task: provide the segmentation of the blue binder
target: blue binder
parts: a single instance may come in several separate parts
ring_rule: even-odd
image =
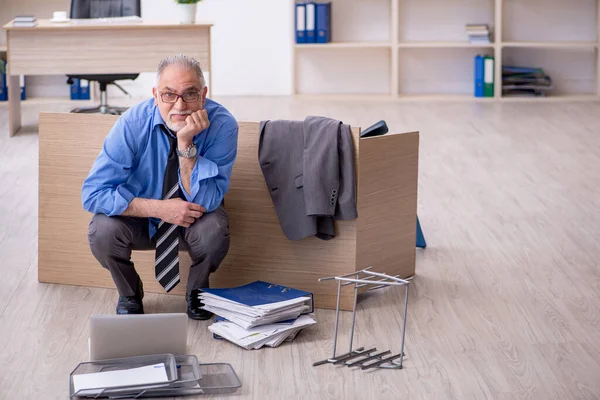
[[[2,59],[0,59],[0,101],[7,101],[8,99],[8,86],[6,72],[6,61]]]
[[[331,40],[331,2],[326,3],[318,3],[315,5],[316,25],[316,43],[329,43]]]
[[[80,98],[80,82],[79,78],[72,78],[72,82],[73,82],[70,86],[70,99],[73,100],[79,100]]]
[[[88,80],[81,79],[79,82],[79,99],[82,100],[90,100],[90,94],[89,87],[90,89],[90,84]]]
[[[272,323],[273,324],[280,324],[291,325],[298,319],[288,319],[290,320],[285,320]],[[217,316],[214,317],[213,322],[228,322],[230,321],[223,317],[217,315]],[[271,324],[270,322],[269,326]]]
[[[294,299],[300,297],[310,297],[311,301],[311,309],[310,313],[314,312],[314,297],[312,293],[292,288],[261,281],[256,281],[249,284],[233,288],[203,288],[202,291],[208,293],[248,306],[255,306],[274,303]]]
[[[295,23],[296,39],[296,43],[306,43],[306,8],[305,4],[295,4]]]
[[[24,75],[20,75],[20,97],[22,101],[25,100],[26,100],[26,78]]]
[[[474,61],[474,97],[484,97],[484,56],[480,55],[476,55]]]
[[[306,7],[305,20],[305,25],[306,30],[305,33],[305,43],[316,43],[316,2],[307,2],[305,6]]]

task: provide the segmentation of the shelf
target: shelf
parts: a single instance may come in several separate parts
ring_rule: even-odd
[[[497,0],[502,7],[502,24],[500,42],[562,42],[566,41],[577,42],[589,42],[596,41],[598,20],[596,0],[578,0],[574,1],[554,0]]]
[[[46,98],[32,98],[21,101],[21,104],[42,105],[48,104],[65,103],[69,103],[74,102],[83,104],[87,103],[91,103],[91,100],[72,100],[68,98],[60,97],[50,97]]]
[[[391,48],[391,42],[331,42],[329,43],[313,43],[297,44],[294,46],[298,49],[308,48],[312,49],[313,48],[324,49],[328,48],[332,49],[349,48]]]
[[[296,94],[295,98],[299,100],[308,101],[318,100],[337,101],[394,101],[398,102],[411,101],[448,101],[453,102],[457,101],[466,102],[493,102],[495,99],[491,97],[475,97],[471,94],[401,94],[398,96],[394,96],[387,94],[382,94],[378,95],[372,94]]]
[[[423,42],[417,41],[410,41],[406,42],[401,42],[398,44],[398,48],[495,48],[495,43],[489,43],[473,44],[469,42],[462,42],[424,41]]]
[[[502,96],[500,101],[509,102],[536,102],[545,101],[549,102],[556,101],[599,101],[599,96],[592,94],[565,94],[561,95],[550,95],[546,97],[512,96]]]
[[[599,44],[596,42],[522,42],[517,41],[513,42],[505,42],[501,43],[501,47],[514,47],[537,48],[594,48]]]
[[[91,104],[91,100],[72,100],[68,98],[60,97],[48,97],[46,98],[32,98],[21,101],[21,105],[38,105],[55,104],[59,104],[78,103],[84,105],[87,103]],[[8,100],[0,102],[0,106],[8,104]]]
[[[482,103],[505,102],[600,101],[600,40],[597,36],[600,25],[600,0],[581,0],[576,7],[563,0],[513,0],[455,0],[444,2],[437,0],[373,0],[369,3],[358,0],[332,0],[334,16],[332,37],[335,42],[326,44],[293,44],[293,94],[324,99],[410,101],[448,101]],[[502,96],[502,65],[542,68],[553,80],[553,88],[547,97],[520,97]],[[494,56],[493,73],[495,84],[494,97],[479,98],[473,97],[474,77],[474,58],[478,55]],[[471,43],[465,31],[465,24],[489,24],[492,43]],[[342,51],[298,51],[303,48],[346,49]],[[346,96],[345,92],[366,93]]]
[[[471,94],[400,94],[398,98],[399,100],[422,101],[449,101],[453,102],[457,101],[474,102],[493,102],[495,98],[491,97],[476,97]]]
[[[5,45],[0,45],[0,53],[4,53],[7,52],[7,46]]]
[[[392,101],[397,100],[397,97],[387,94],[297,94],[293,96],[298,100],[307,101],[323,100],[328,101]]]

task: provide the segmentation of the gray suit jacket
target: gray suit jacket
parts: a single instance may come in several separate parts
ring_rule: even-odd
[[[357,218],[354,150],[350,126],[330,118],[309,116],[303,121],[289,121],[285,120],[261,121],[258,156],[260,165],[282,229],[288,239],[297,240],[316,235],[323,240],[334,238],[334,219],[348,220]]]

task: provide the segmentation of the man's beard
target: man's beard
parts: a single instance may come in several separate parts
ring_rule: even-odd
[[[179,111],[175,110],[171,110],[168,115],[166,123],[167,127],[173,132],[177,132],[183,128],[186,124],[185,120],[176,122],[172,121],[171,118],[172,115],[189,115],[193,112],[190,110]]]

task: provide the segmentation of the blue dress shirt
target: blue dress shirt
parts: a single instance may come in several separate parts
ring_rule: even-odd
[[[82,187],[82,203],[85,210],[92,213],[102,213],[110,216],[121,215],[134,198],[162,199],[162,188],[166,164],[170,149],[169,140],[159,125],[166,125],[153,99],[149,99],[127,110],[117,121],[105,139],[103,147],[96,159]],[[238,125],[235,119],[223,106],[212,100],[206,98],[205,107],[210,123],[209,127],[195,136],[193,140],[198,150],[197,160],[191,175],[190,184],[191,193],[187,193],[182,184],[180,173],[179,178],[180,189],[187,201],[202,205],[208,212],[212,212],[220,205],[229,186],[232,168],[237,154]],[[149,222],[149,233],[152,238],[156,231],[157,219],[151,218]]]

